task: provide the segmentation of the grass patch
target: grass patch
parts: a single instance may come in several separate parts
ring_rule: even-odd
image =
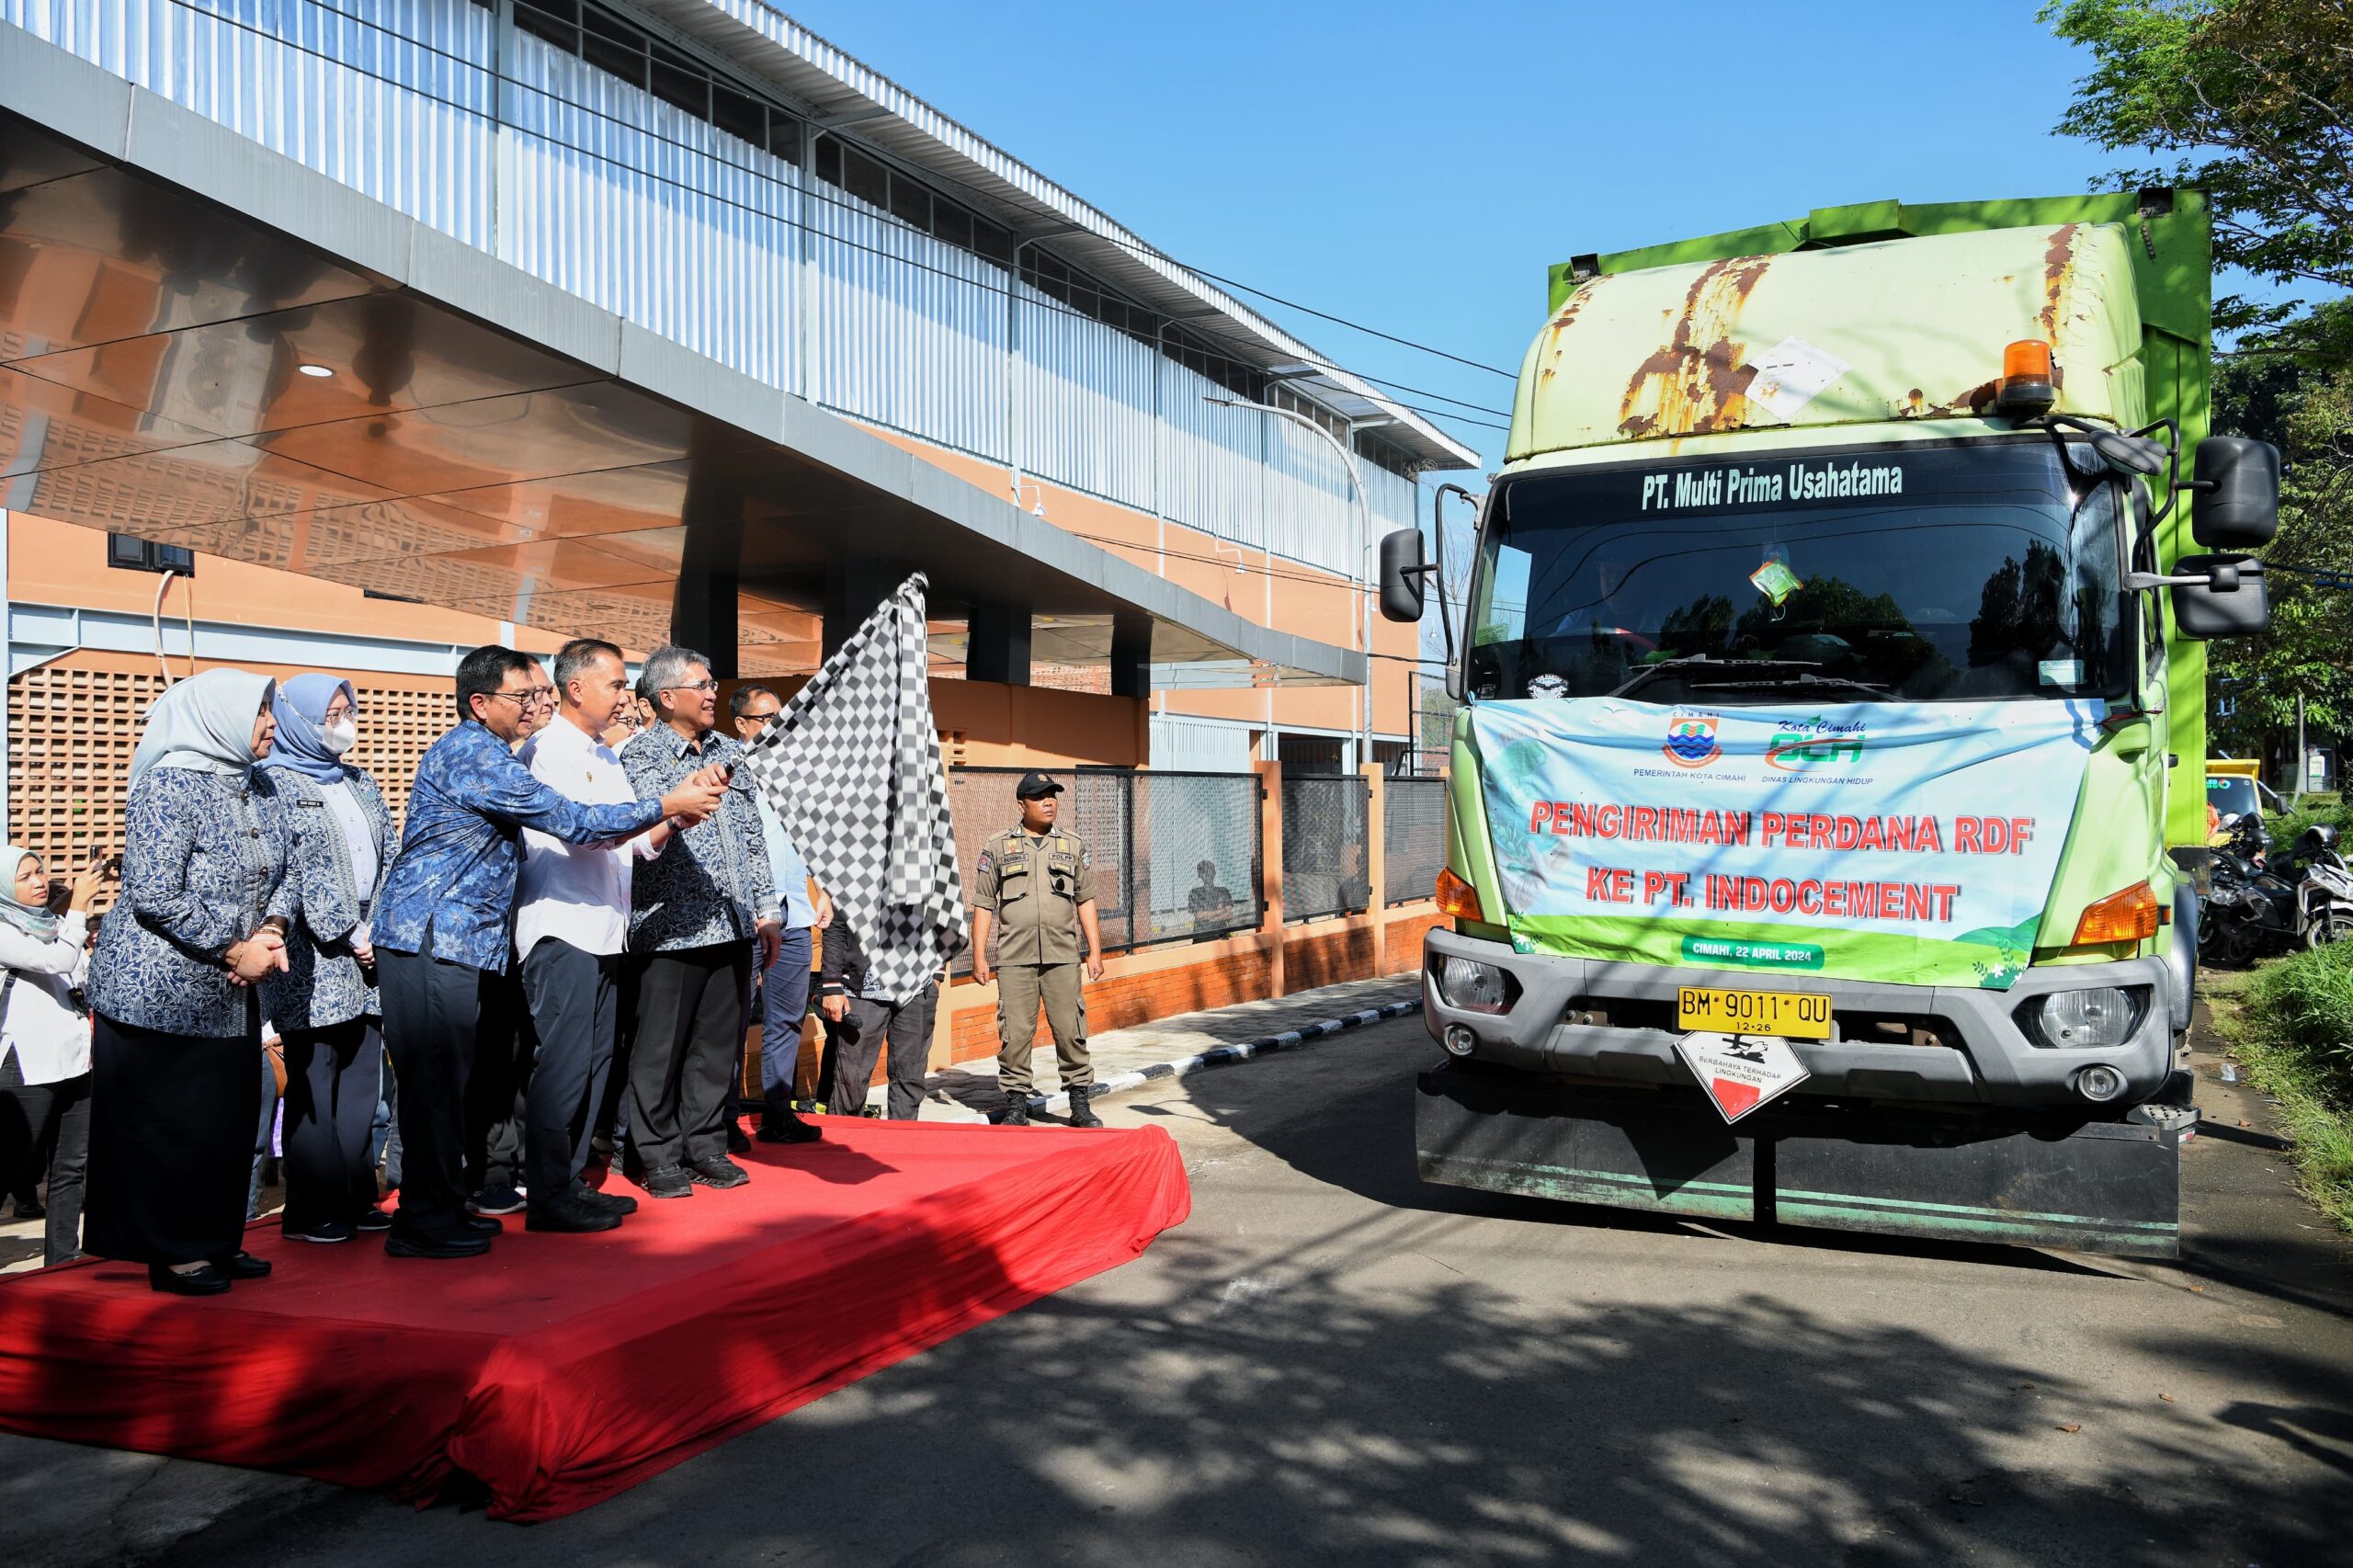
[[[2295,1162],[2308,1196],[2344,1228],[2353,1232],[2353,944],[2341,944],[2296,954],[2245,974],[2200,973],[2218,1031],[2256,1087],[2278,1101],[2282,1128],[2293,1141]]]

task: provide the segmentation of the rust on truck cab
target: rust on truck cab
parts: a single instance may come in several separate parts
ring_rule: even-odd
[[[1751,256],[1711,262],[1692,282],[1667,344],[1639,365],[1620,405],[1620,432],[1630,437],[1696,434],[1740,428],[1746,423],[1746,392],[1756,375],[1744,344],[1733,338],[1742,306],[1773,261],[1770,256]]]

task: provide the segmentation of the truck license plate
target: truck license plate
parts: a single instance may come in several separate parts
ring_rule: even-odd
[[[1681,986],[1677,998],[1677,1026],[1682,1030],[1822,1040],[1829,1039],[1832,1015],[1829,997],[1819,994]]]

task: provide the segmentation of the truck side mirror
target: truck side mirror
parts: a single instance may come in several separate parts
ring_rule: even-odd
[[[2249,550],[2269,542],[2277,528],[2280,474],[2280,453],[2269,443],[2249,438],[2217,436],[2200,441],[2195,452],[2191,513],[2193,536],[2199,544],[2211,550]]]
[[[1424,578],[1427,569],[1423,536],[1416,527],[1390,531],[1381,541],[1379,596],[1382,615],[1390,621],[1410,623],[1420,620],[1424,607]]]
[[[2179,634],[2190,640],[2204,641],[2250,635],[2265,631],[2269,615],[2262,562],[2244,556],[2195,555],[2182,558],[2176,568],[2176,576],[2204,577],[2203,583],[2175,583],[2170,589],[2175,623]]]

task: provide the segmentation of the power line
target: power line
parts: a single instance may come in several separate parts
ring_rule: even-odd
[[[679,189],[692,196],[890,261],[974,287],[990,287],[961,273],[824,232],[805,222],[760,209],[540,131],[501,119],[495,110],[485,110],[382,74],[188,0],[170,0],[171,4],[200,17],[417,97],[620,169],[644,181]],[[840,209],[858,218],[883,216],[865,211],[863,203],[814,189],[815,179],[799,187],[747,165],[727,163],[710,151],[517,78],[382,23],[319,0],[302,0],[314,8],[399,41],[421,52],[451,62],[501,85],[509,85],[649,141],[749,176],[762,184]],[[1109,235],[1100,235],[1108,243],[1217,282],[1393,343],[1511,379],[1507,372],[1332,314],[1188,266],[1157,248]],[[1395,387],[1402,384],[1366,375],[1309,353],[1294,357],[1312,367]],[[1396,405],[1427,416],[1502,430],[1509,427],[1472,419],[1455,413],[1399,402]],[[1104,325],[1097,317],[1046,298],[1026,303]],[[1206,348],[1203,357],[1239,369],[1265,374],[1264,367]],[[1401,389],[1508,418],[1506,413],[1419,389]],[[986,196],[963,182],[926,173],[929,176],[986,200]],[[776,105],[779,111],[804,120],[806,117]],[[1006,292],[1017,279],[1009,267]]]

